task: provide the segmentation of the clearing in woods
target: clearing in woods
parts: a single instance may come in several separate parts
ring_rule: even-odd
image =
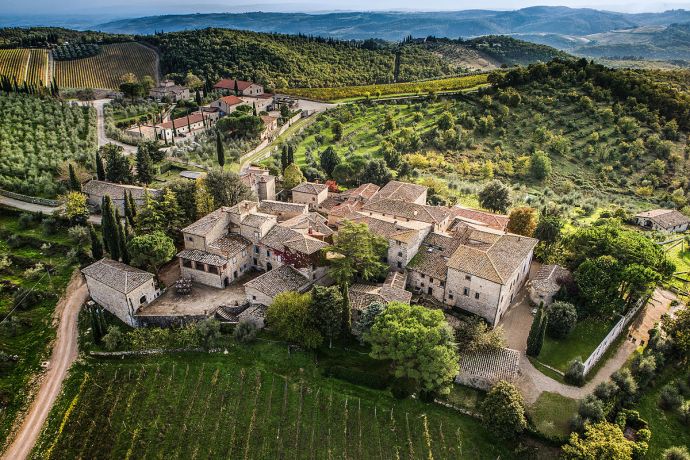
[[[128,73],[132,73],[140,79],[148,75],[157,80],[158,70],[158,58],[155,51],[137,42],[103,45],[100,53],[94,56],[80,59],[65,61],[55,61],[55,74],[59,87],[74,88],[92,88],[117,89],[120,85],[122,76]]]
[[[4,75],[12,78],[16,78],[18,83],[21,84],[25,81],[29,83],[41,84],[45,84],[48,79],[47,72],[48,57],[47,50],[43,49],[31,49],[21,48],[19,49],[6,49],[0,50],[0,75]]]
[[[510,458],[511,452],[504,443],[497,443],[491,434],[476,420],[446,408],[409,399],[398,402],[387,392],[368,389],[338,380],[321,377],[306,353],[289,354],[283,346],[257,342],[250,353],[234,348],[226,355],[193,353],[112,361],[90,360],[73,368],[65,390],[55,407],[33,454],[33,458],[128,458],[134,453],[137,458],[202,458],[269,459],[282,458],[287,451],[293,459],[348,458],[459,458],[463,456],[479,459]],[[243,358],[245,354],[275,360],[270,366]],[[266,369],[273,366],[285,367],[281,369]]]

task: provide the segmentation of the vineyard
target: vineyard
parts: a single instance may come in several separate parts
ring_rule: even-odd
[[[55,62],[55,71],[57,82],[60,87],[75,88],[96,88],[115,89],[119,87],[123,74],[133,73],[140,79],[147,75],[156,79],[157,73],[157,57],[155,51],[137,43],[131,42],[118,44],[103,45],[100,53],[94,56],[81,59]]]
[[[191,458],[273,459],[289,457],[296,459],[345,458],[357,459],[432,458],[509,458],[505,447],[493,444],[490,435],[477,421],[447,409],[412,400],[398,401],[384,393],[325,379],[309,381],[309,371],[288,376],[270,372],[251,363],[231,364],[243,350],[234,350],[224,357],[188,356],[138,361],[96,363],[85,370],[72,373],[67,390],[53,412],[34,454],[34,458]],[[295,359],[282,350],[283,360]]]
[[[42,49],[31,49],[22,48],[18,49],[6,49],[0,50],[0,75],[5,75],[11,78],[16,78],[20,84],[26,81],[29,83],[45,83],[48,79],[46,73],[47,72],[48,58],[47,51]]]
[[[290,95],[328,101],[332,101],[391,95],[408,95],[420,93],[458,91],[477,87],[481,85],[487,84],[487,74],[478,74],[447,78],[410,82],[343,87],[321,88],[296,88],[281,90],[282,92]]]

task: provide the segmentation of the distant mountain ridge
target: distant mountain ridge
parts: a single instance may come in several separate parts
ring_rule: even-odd
[[[318,14],[294,13],[223,13],[153,16],[113,21],[97,25],[93,29],[114,33],[151,34],[161,30],[167,32],[215,27],[293,34],[302,34],[343,39],[360,39],[377,38],[392,41],[398,41],[409,35],[416,37],[432,36],[454,38],[501,34],[505,35],[546,34],[581,36],[654,25],[665,26],[675,23],[690,22],[690,10],[672,10],[661,13],[647,13],[633,14],[578,8],[538,6],[511,11],[471,10],[444,12],[346,12]]]

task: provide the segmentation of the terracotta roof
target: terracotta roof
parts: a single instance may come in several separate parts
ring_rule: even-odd
[[[292,192],[306,193],[311,194],[318,194],[329,187],[325,184],[305,182],[298,185],[291,189]]]
[[[656,209],[654,210],[638,213],[635,217],[642,218],[647,218],[663,228],[667,229],[673,227],[690,223],[690,218],[689,218],[676,210],[668,209]]]
[[[153,274],[110,259],[102,259],[81,270],[84,275],[97,281],[123,294],[127,294],[144,284],[153,279]]]
[[[262,119],[263,123],[268,124],[270,124],[278,120],[278,117],[274,117],[269,115],[262,115],[260,118]]]
[[[292,203],[270,200],[264,200],[260,202],[258,210],[265,213],[270,214],[278,215],[280,213],[291,213],[306,214],[308,211],[308,205],[301,203]]]
[[[372,200],[376,200],[388,198],[394,198],[411,202],[414,202],[426,193],[428,188],[424,186],[405,182],[395,181],[390,181],[375,194],[372,198]]]
[[[453,218],[472,223],[481,224],[500,230],[505,230],[509,220],[508,216],[495,214],[470,208],[467,208],[456,205],[450,209]]]
[[[204,236],[214,228],[221,219],[223,219],[228,208],[222,207],[208,214],[186,227],[182,229],[182,233],[187,233],[199,236]]]
[[[227,96],[222,97],[218,100],[226,104],[226,105],[231,106],[242,104],[244,103],[244,101],[238,97],[233,95],[229,95]]]
[[[237,82],[238,90],[242,91],[246,89],[254,83],[249,81],[230,79],[222,79],[214,85],[214,88],[219,89],[225,89],[234,90],[235,86],[235,82]]]
[[[283,243],[285,247],[298,252],[309,255],[316,253],[328,246],[328,244],[323,241],[316,239],[300,233],[298,233],[295,237]]]
[[[232,257],[252,246],[252,243],[248,240],[240,235],[232,233],[217,239],[209,245],[209,249],[216,251],[227,258]]]
[[[363,206],[363,211],[373,212],[421,222],[437,224],[442,222],[448,218],[450,212],[448,208],[440,206],[435,206],[421,205],[402,199],[387,199],[373,200]]]
[[[176,118],[174,121],[175,130],[190,125],[197,123],[202,122],[207,118],[203,114],[199,112],[195,112],[187,116]],[[173,121],[168,121],[157,125],[157,127],[167,129],[173,129]]]
[[[210,265],[213,266],[220,267],[224,265],[228,262],[227,258],[220,255],[196,249],[186,249],[179,252],[176,257]]]
[[[460,245],[450,258],[447,267],[500,284],[504,284],[520,266],[527,256],[537,243],[536,239],[510,234],[499,235],[474,229],[469,233],[468,240]]]
[[[290,291],[299,291],[309,284],[309,279],[296,269],[288,265],[283,265],[267,272],[246,283],[244,288],[253,288],[273,298],[280,293]]]
[[[342,193],[350,199],[360,198],[366,201],[370,199],[380,190],[380,186],[370,183],[365,183],[354,189],[348,190]]]
[[[410,262],[406,268],[416,271],[437,279],[445,281],[447,272],[447,267],[449,259],[458,248],[462,242],[461,238],[444,235],[432,232],[423,241],[417,253]]]
[[[152,197],[158,196],[161,192],[156,189],[149,189],[132,185],[112,183],[110,182],[95,180],[91,180],[83,186],[83,192],[89,195],[99,196],[102,197],[108,195],[114,200],[119,200],[123,199],[125,191],[132,194],[132,197],[136,200],[140,200],[144,198],[146,191],[150,193]]]
[[[530,287],[534,290],[540,293],[555,293],[559,290],[564,279],[569,278],[571,275],[569,270],[559,265],[543,265],[537,272],[535,276],[530,281]]]

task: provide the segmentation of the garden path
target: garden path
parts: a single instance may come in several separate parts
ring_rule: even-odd
[[[57,305],[54,314],[54,322],[58,322],[57,333],[47,371],[41,380],[40,388],[28,411],[25,415],[15,438],[3,455],[2,460],[23,460],[29,456],[39,436],[43,426],[61,390],[62,384],[70,367],[77,357],[78,349],[77,331],[78,323],[78,315],[81,307],[88,297],[88,291],[83,278],[80,273],[76,271],[67,287],[65,293]]]

